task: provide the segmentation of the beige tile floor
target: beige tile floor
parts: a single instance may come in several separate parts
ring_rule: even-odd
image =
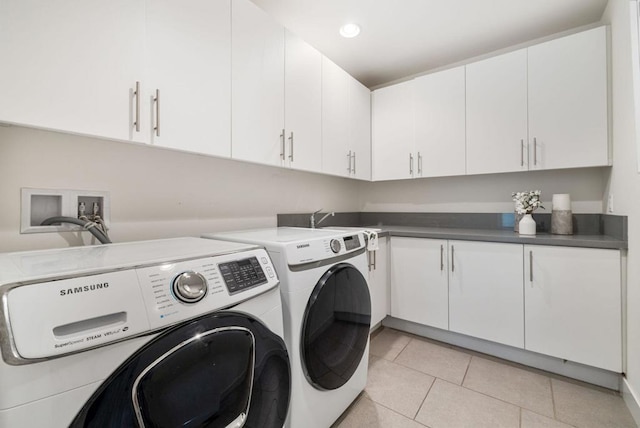
[[[369,428],[481,428],[485,427],[544,428],[592,428],[637,427],[619,394],[605,389],[591,386],[493,358],[390,329],[384,329],[372,337],[370,347],[369,374],[366,389],[334,425],[334,428],[364,427]]]

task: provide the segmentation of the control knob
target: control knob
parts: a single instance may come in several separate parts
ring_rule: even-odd
[[[173,282],[173,291],[175,296],[182,302],[190,304],[195,303],[203,299],[206,294],[208,286],[206,278],[198,272],[192,271],[187,271],[178,275]]]
[[[339,252],[341,249],[341,244],[340,240],[336,239],[332,239],[330,242],[330,247],[334,254],[335,253],[339,253]]]

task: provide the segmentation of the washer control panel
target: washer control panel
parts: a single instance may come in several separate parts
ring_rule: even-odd
[[[170,326],[212,311],[228,308],[276,287],[279,281],[267,252],[260,247],[247,250],[176,261],[170,261],[144,266],[133,266],[112,271],[91,273],[71,278],[50,278],[46,281],[14,287],[7,292],[8,317],[4,323],[11,326],[11,336],[14,343],[13,360],[20,361],[43,358],[76,352]]]

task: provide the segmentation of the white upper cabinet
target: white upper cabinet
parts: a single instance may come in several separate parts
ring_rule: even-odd
[[[286,155],[285,164],[293,168],[302,170],[320,172],[322,168],[321,155],[322,157],[321,138],[322,127],[321,120],[322,111],[321,102],[322,98],[321,91],[321,69],[322,55],[317,50],[289,31],[285,31],[285,38],[285,140]]]
[[[352,177],[358,179],[367,180],[371,180],[371,91],[354,78],[350,77],[349,94],[349,106],[350,138],[352,150]]]
[[[0,121],[17,124],[123,140],[144,141],[144,134],[134,132],[135,100],[133,93],[137,81],[142,82],[144,69],[145,2],[141,0],[87,1],[0,0],[0,94]]]
[[[232,0],[232,158],[279,166],[284,165],[285,158],[284,149],[284,57],[285,53],[284,28],[253,3],[247,0]]]
[[[231,93],[231,55],[230,0],[190,0],[178,3],[170,0],[148,0],[146,4],[147,59],[146,88],[149,97],[142,101],[150,105],[150,116],[147,122],[150,127],[150,142],[157,145],[201,153],[227,157],[231,156],[230,135],[231,117],[230,113]]]
[[[414,151],[414,80],[409,81],[379,89],[373,92],[372,97],[372,173],[374,181],[412,178],[417,170],[417,161]]]
[[[466,124],[467,174],[497,173],[527,170],[527,50],[524,49],[470,64],[466,66]]]
[[[547,169],[609,165],[608,134],[607,86],[607,27],[599,27],[594,29],[533,46],[528,49],[529,138],[530,144],[530,169]]]
[[[371,179],[370,154],[370,91],[351,76],[327,58],[323,56],[322,63],[322,165],[323,172],[336,175],[365,179]]]
[[[465,175],[465,67],[451,69],[423,76],[415,79],[414,83],[415,93],[415,147],[417,160],[416,171],[417,176],[428,177],[459,175]]]
[[[525,246],[525,279],[526,349],[620,373],[622,369],[621,261],[620,252],[616,250],[533,246]]]
[[[323,172],[336,175],[350,176],[352,167],[352,150],[350,146],[349,94],[350,76],[338,66],[327,58],[323,56],[322,61],[322,148]]]

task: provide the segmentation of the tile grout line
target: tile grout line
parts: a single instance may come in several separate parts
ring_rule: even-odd
[[[397,361],[394,361],[398,358],[411,342],[414,339],[410,337],[409,336],[409,340],[396,356],[395,356],[393,360],[390,360],[395,363]]]
[[[549,378],[549,383],[552,401],[553,411],[553,418],[554,420],[558,420],[557,417],[556,409],[555,396],[553,387],[553,383],[551,378]]]
[[[519,428],[522,428],[522,419],[523,409],[521,406],[519,409]]]
[[[463,386],[464,388],[464,382],[468,373],[471,363],[473,360],[474,356],[470,354],[470,358],[466,368],[465,373],[462,379],[460,386]],[[467,389],[469,389],[468,387]]]
[[[409,420],[411,420],[427,428],[430,428],[425,425],[417,421],[414,420],[416,419],[411,419],[407,416],[385,405],[374,400],[370,397],[366,397],[366,399],[368,399],[376,405],[378,405],[400,416]]]
[[[426,394],[417,410],[412,419],[413,420],[415,421],[415,419],[422,408],[429,394],[433,388],[437,379],[439,379],[434,377],[434,379],[431,384]],[[416,422],[420,423],[417,421],[416,421]]]

